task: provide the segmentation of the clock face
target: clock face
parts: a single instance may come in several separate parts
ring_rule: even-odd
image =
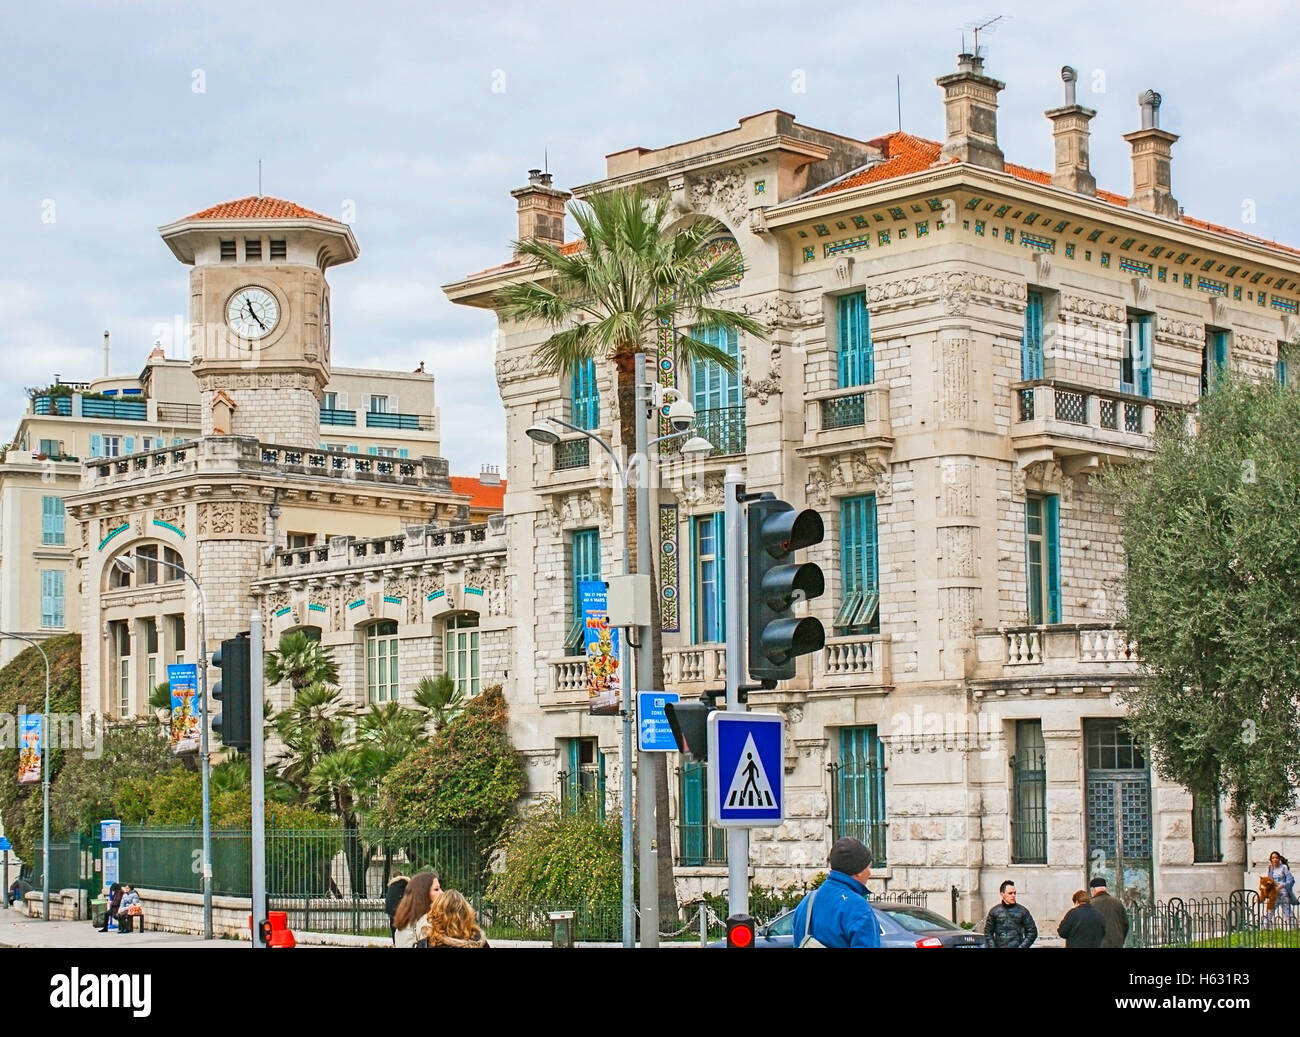
[[[227,305],[226,323],[228,327],[242,338],[259,339],[269,334],[277,326],[280,316],[280,308],[276,297],[268,290],[254,285],[239,289],[232,295]]]

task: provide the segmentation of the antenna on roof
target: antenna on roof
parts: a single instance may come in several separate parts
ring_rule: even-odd
[[[258,197],[262,197],[262,161],[259,155],[258,162],[258,192],[257,190]]]
[[[976,57],[981,57],[979,39],[979,35],[982,31],[988,33],[994,31],[998,24],[1008,17],[1003,15],[989,15],[977,21],[966,23],[963,28],[973,32],[974,37],[972,54]],[[963,32],[963,53],[967,53],[965,45],[965,35]]]
[[[898,129],[901,133],[901,75],[896,73],[896,90],[898,121]]]
[[[548,157],[548,151],[544,147],[544,165],[543,172],[549,172]]]

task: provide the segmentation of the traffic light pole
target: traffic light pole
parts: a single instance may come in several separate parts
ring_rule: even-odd
[[[654,766],[651,752],[637,750],[637,839],[640,870],[639,885],[641,944],[642,948],[654,948],[659,946],[658,878],[654,839],[656,833]],[[647,408],[652,404],[641,396],[647,382],[645,353],[635,354],[634,380],[636,388],[635,425],[636,452],[639,459],[635,489],[637,508],[637,547],[636,572],[640,575],[651,574],[651,530],[649,492],[650,471],[648,454],[649,440]],[[656,691],[653,680],[652,627],[638,627],[638,646],[636,650],[636,684],[638,692]]]
[[[265,830],[263,666],[264,660],[262,617],[260,610],[254,610],[250,622],[250,715],[251,739],[250,754],[251,776],[251,825],[252,881],[251,889],[252,945],[255,949],[263,946],[261,922],[269,918],[267,907],[265,873]]]
[[[724,531],[725,557],[731,562],[725,567],[726,685],[728,711],[746,709],[740,698],[741,685],[745,682],[746,643],[744,638],[745,602],[744,580],[745,566],[745,529],[741,495],[745,491],[742,470],[735,465],[727,467],[724,478],[725,499],[724,510]],[[730,916],[749,914],[749,830],[745,828],[728,828],[728,906]]]

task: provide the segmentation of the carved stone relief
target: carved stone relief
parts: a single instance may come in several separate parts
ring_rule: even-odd
[[[692,209],[697,212],[706,212],[723,218],[730,228],[746,227],[749,205],[748,180],[743,171],[734,169],[718,169],[693,177],[688,183]]]
[[[257,535],[263,532],[263,515],[261,505],[250,502],[240,502],[240,534]]]
[[[1060,296],[1060,306],[1062,311],[1097,318],[1116,323],[1122,322],[1125,318],[1124,307],[1104,300],[1070,294],[1063,292]]]
[[[941,420],[956,421],[969,421],[971,408],[970,387],[970,340],[965,338],[947,338],[941,341],[941,403],[940,414]]]

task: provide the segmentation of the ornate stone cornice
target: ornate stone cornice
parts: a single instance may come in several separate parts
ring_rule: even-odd
[[[1060,307],[1063,313],[1071,313],[1115,323],[1122,323],[1125,315],[1123,306],[1105,300],[1066,293],[1060,293]]]
[[[878,454],[847,449],[841,453],[819,457],[809,461],[808,478],[805,489],[806,502],[810,505],[826,506],[832,497],[849,496],[858,493],[875,493],[879,499],[886,499],[892,492],[889,463]]]

